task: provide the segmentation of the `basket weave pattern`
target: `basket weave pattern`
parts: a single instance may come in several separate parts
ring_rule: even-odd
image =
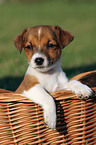
[[[67,145],[85,145],[86,142],[88,142],[88,145],[96,145],[96,96],[92,97],[87,100],[81,100],[76,97],[71,91],[59,91],[61,92],[56,92],[51,95],[55,98],[57,109],[57,122],[56,129],[52,131],[52,130],[47,128],[43,121],[43,113],[42,108],[38,105],[32,102],[26,98],[20,95],[10,92],[5,92],[7,93],[2,92],[0,95],[0,144],[3,145],[33,145],[37,144],[42,145],[40,144],[49,145],[58,145],[62,144]],[[94,91],[96,91],[96,87],[93,87]]]

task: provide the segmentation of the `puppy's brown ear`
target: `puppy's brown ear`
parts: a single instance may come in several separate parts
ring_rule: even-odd
[[[19,34],[14,40],[14,43],[16,47],[19,51],[21,53],[23,48],[23,44],[25,35],[28,30],[29,29],[24,29],[23,33]]]
[[[58,26],[53,26],[54,28],[57,32],[58,40],[59,38],[60,47],[63,48],[69,44],[74,38],[74,36],[68,32],[62,29]]]

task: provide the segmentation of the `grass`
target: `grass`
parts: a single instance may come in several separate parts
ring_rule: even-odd
[[[32,2],[28,3],[20,2],[6,2],[1,4],[0,7],[0,88],[10,89],[11,90],[15,90],[21,81],[24,75],[28,65],[26,61],[26,59],[24,55],[24,50],[21,56],[19,53],[16,49],[14,45],[13,41],[16,36],[17,35],[22,32],[24,28],[42,24],[46,25],[58,25],[62,27],[62,28],[71,32],[75,37],[74,41],[63,50],[62,59],[62,66],[64,70],[69,78],[79,73],[87,71],[94,70],[96,67],[96,39],[95,41],[96,35],[96,1],[92,0],[91,1],[85,0],[70,0],[49,0],[43,1],[39,2]]]

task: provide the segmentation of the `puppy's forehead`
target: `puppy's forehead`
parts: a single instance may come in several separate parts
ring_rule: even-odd
[[[30,41],[33,39],[40,41],[43,39],[43,42],[45,38],[45,40],[49,40],[49,41],[56,38],[56,35],[54,31],[51,27],[45,26],[38,26],[40,27],[36,27],[30,28],[30,30],[27,36],[29,37],[27,38],[31,40]]]

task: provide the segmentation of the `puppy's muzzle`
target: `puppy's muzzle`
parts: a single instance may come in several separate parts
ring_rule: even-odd
[[[44,61],[44,58],[40,57],[36,58],[35,61],[36,65],[40,66],[43,65]]]
[[[31,66],[36,69],[41,69],[39,70],[43,69],[42,70],[48,67],[49,63],[48,59],[46,55],[39,52],[35,52],[33,55],[31,60],[30,63]]]

